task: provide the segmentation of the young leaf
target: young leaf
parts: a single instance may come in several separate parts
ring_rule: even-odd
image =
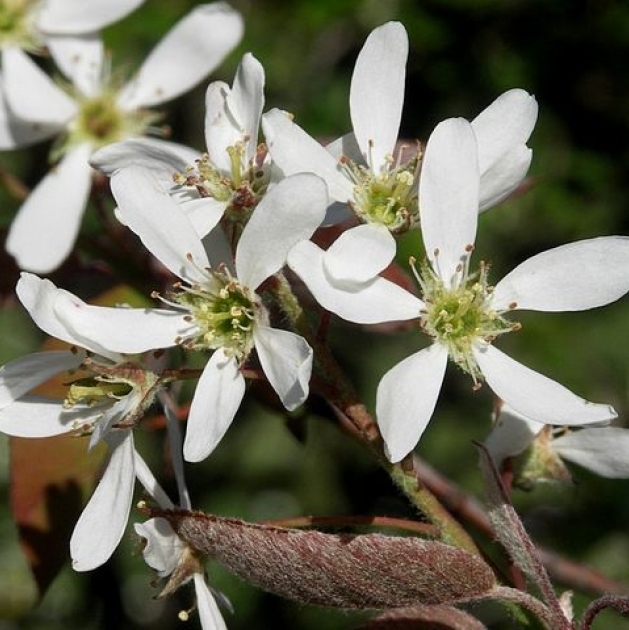
[[[416,606],[408,608],[395,609],[379,615],[356,630],[486,630],[486,626],[468,613],[450,606]]]
[[[248,523],[238,520],[221,518],[199,512],[153,510],[153,515],[165,517],[184,541],[194,549],[216,560],[241,578],[263,589],[300,603],[352,609],[385,609],[418,605],[452,604],[481,599],[490,595],[496,583],[493,573],[481,558],[468,552],[442,543],[411,537],[397,537],[374,534],[359,535],[329,534],[316,531],[302,531]]]

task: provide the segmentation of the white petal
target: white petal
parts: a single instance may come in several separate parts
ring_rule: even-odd
[[[396,243],[389,230],[379,224],[363,224],[344,231],[334,242],[324,254],[323,261],[324,269],[340,288],[345,282],[356,283],[366,282],[373,279],[390,264],[396,254]]]
[[[73,36],[51,37],[47,39],[47,46],[57,66],[74,85],[83,96],[94,97],[100,93],[102,84],[104,57],[104,48],[102,40],[96,35],[84,35],[80,36]]]
[[[432,416],[442,384],[448,359],[448,351],[438,343],[430,346],[412,355],[399,363],[385,374],[378,385],[376,404],[377,421],[384,439],[387,456],[393,463],[400,461],[416,446]]]
[[[225,107],[226,99],[232,88],[224,81],[218,80],[210,83],[206,89],[205,98],[205,120],[204,120],[206,135],[206,145],[213,160],[217,157],[212,154],[216,151],[210,148],[211,141],[207,136],[207,131],[208,127],[216,124],[218,119],[226,114]],[[226,145],[222,144],[218,147],[224,149]],[[235,128],[237,125],[237,121],[232,121]]]
[[[499,310],[507,310],[510,304],[517,303],[517,309],[547,311],[574,311],[591,309],[615,301],[629,291],[629,237],[613,236],[579,241],[552,249],[532,257],[517,267],[496,285],[491,306]]]
[[[496,423],[492,431],[484,443],[487,449],[498,466],[507,458],[518,454],[524,451],[544,427],[544,423],[532,420],[514,411],[509,405],[503,404]]]
[[[487,208],[501,200],[517,187],[526,174],[531,160],[531,150],[525,147],[537,120],[538,107],[535,97],[520,89],[512,89],[502,94],[472,121],[472,126],[477,137],[479,154],[479,165],[481,176],[481,209]]]
[[[462,119],[448,119],[437,126],[430,136],[425,150],[419,187],[420,220],[427,255],[444,282],[451,283],[456,270],[466,252],[467,247],[474,244],[478,217],[479,201],[479,177],[476,140],[469,122]]]
[[[75,345],[76,340],[70,335],[64,325],[58,320],[54,308],[54,304],[60,294],[67,293],[62,289],[58,289],[49,279],[42,279],[30,273],[22,272],[16,287],[16,294],[37,326],[49,335]],[[71,294],[67,294],[69,298],[77,298]]]
[[[243,398],[245,390],[245,381],[238,367],[237,361],[232,357],[227,357],[221,348],[212,355],[199,380],[190,408],[184,444],[184,458],[190,462],[199,462],[206,458],[218,444],[231,424]]]
[[[284,266],[288,252],[295,244],[310,237],[323,220],[328,199],[325,184],[321,178],[309,173],[302,173],[285,178],[278,184],[269,189],[252,214],[242,234],[237,247],[235,262],[239,280],[255,291],[261,282],[278,271]]]
[[[217,604],[210,590],[206,584],[203,576],[196,572],[193,577],[197,599],[197,603],[202,630],[228,630],[224,621]]]
[[[142,166],[152,171],[165,182],[164,188],[170,188],[174,187],[173,176],[175,172],[184,173],[187,167],[193,165],[200,156],[199,152],[183,145],[152,138],[135,138],[108,145],[94,152],[89,160],[91,165],[111,177],[119,169],[134,165]]]
[[[243,21],[241,16],[226,3],[217,2],[196,7],[182,19],[168,32],[142,65],[135,78],[120,94],[120,105],[127,109],[157,105],[173,99],[194,87],[222,62],[227,55],[240,41],[243,31]]]
[[[19,210],[11,225],[6,243],[6,249],[15,258],[19,268],[39,273],[48,273],[59,267],[73,249],[91,188],[92,178],[92,170],[88,162],[91,149],[90,144],[84,143],[71,150],[62,160],[33,190]]]
[[[14,114],[26,122],[37,123],[48,126],[56,125],[62,130],[78,112],[78,105],[58,87],[22,50],[15,48],[5,48],[2,53],[3,77],[3,85],[6,101]]]
[[[147,565],[159,573],[160,578],[171,574],[176,568],[182,556],[185,545],[177,535],[170,524],[165,518],[158,517],[147,520],[144,524],[137,523],[133,526],[138,535],[146,540],[146,544],[142,552],[143,557]]]
[[[578,425],[607,422],[617,417],[615,410],[610,405],[593,403],[576,396],[565,387],[512,359],[491,345],[484,345],[473,349],[474,356],[488,384],[496,395],[512,407],[514,411],[529,418],[546,424],[559,425]]]
[[[215,82],[209,86],[206,95],[206,113],[205,132],[207,148],[214,164],[223,170],[229,172],[229,157],[226,151],[227,147],[246,140],[243,159],[246,163],[253,159],[258,145],[258,131],[264,103],[264,71],[258,60],[248,52],[240,63],[231,89],[222,82]]]
[[[502,158],[481,174],[479,211],[483,211],[499,203],[515,190],[526,176],[532,160],[532,150],[522,145],[505,154]]]
[[[78,2],[74,0],[47,0],[39,10],[37,25],[39,29],[50,34],[64,35],[88,33],[99,30],[104,27],[121,19],[141,5],[145,0],[91,0],[87,2]]]
[[[156,479],[141,455],[136,451],[134,455],[134,467],[136,477],[149,495],[155,499],[160,507],[167,509],[172,509],[175,507],[171,500]]]
[[[207,256],[200,239],[194,228],[183,213],[179,205],[163,190],[157,177],[145,168],[132,165],[116,172],[111,179],[111,190],[118,204],[118,210],[124,223],[139,236],[146,248],[177,276],[191,282],[203,282],[207,279],[201,270],[209,266]]]
[[[332,200],[346,202],[353,198],[353,185],[349,178],[345,177],[340,170],[338,162],[325,148],[289,119],[285,113],[275,108],[262,116],[262,125],[269,151],[273,159],[286,175],[304,172],[315,173],[324,179],[328,187],[328,192]]]
[[[116,362],[120,360],[119,355],[106,349],[93,340],[86,340],[67,328],[63,321],[57,316],[56,307],[58,300],[81,306],[84,302],[71,293],[57,287],[50,281],[46,279],[41,279],[35,275],[23,272],[16,286],[16,293],[33,320],[40,329],[50,335],[73,345],[77,345],[102,356],[107,357]]]
[[[206,249],[210,263],[213,268],[223,265],[228,269],[232,276],[236,276],[236,271],[234,266],[234,262],[231,244],[225,232],[219,224],[207,234],[203,238],[203,243]],[[197,223],[194,227],[198,227]]]
[[[213,166],[226,175],[231,177],[231,159],[227,151],[227,147],[233,146],[238,142],[242,142],[243,138],[242,123],[226,110],[226,101],[231,89],[224,81],[214,81],[207,87],[205,98],[205,105],[206,109],[204,131],[206,146]]]
[[[269,382],[280,398],[287,410],[292,411],[304,402],[308,396],[313,357],[312,349],[302,337],[292,332],[261,326],[256,326],[253,333],[255,345],[260,363]]]
[[[0,150],[9,150],[17,148],[25,147],[51,137],[63,130],[63,126],[56,124],[44,124],[37,122],[29,122],[22,120],[15,115],[8,106],[4,95],[3,78],[0,74]]]
[[[63,434],[68,432],[74,428],[69,415],[65,414],[60,401],[53,401],[49,399],[35,396],[25,396],[20,400],[3,407],[0,411],[0,432],[11,436],[28,438],[49,437]]]
[[[227,99],[227,106],[230,111],[238,112],[243,131],[248,138],[245,160],[250,161],[254,156],[258,144],[257,140],[261,117],[264,105],[264,90],[265,76],[263,67],[257,59],[251,54],[247,53],[243,57],[236,74],[231,92]]]
[[[354,133],[350,132],[331,142],[325,145],[326,150],[337,160],[346,157],[359,164],[361,164],[364,160],[359,146]]]
[[[324,251],[310,241],[302,241],[289,252],[287,260],[288,265],[305,283],[309,290],[320,305],[327,310],[348,321],[364,324],[371,324],[419,318],[420,311],[424,306],[423,302],[398,285],[383,278],[379,277],[365,283],[356,284],[352,287],[346,283],[340,287],[326,274],[323,263]]]
[[[183,313],[161,309],[143,309],[137,308],[93,306],[61,296],[56,301],[54,307],[55,313],[66,328],[85,344],[92,346],[97,345],[111,352],[119,352],[125,354],[134,354],[156,349],[168,348],[177,344],[176,339],[189,330],[190,325],[184,318]]]
[[[108,560],[122,538],[127,522],[132,500],[135,477],[134,472],[134,451],[132,431],[123,431],[109,434],[108,441],[111,449],[110,458],[102,478],[75,526],[70,542],[70,548],[73,569],[77,571],[88,571],[98,567]]]
[[[365,161],[377,174],[385,164],[385,157],[392,154],[397,140],[404,98],[405,78],[405,69],[408,52],[408,38],[404,27],[398,22],[390,22],[373,30],[367,39],[356,61],[350,88],[350,111],[355,136],[362,151]]]
[[[629,478],[629,430],[618,427],[606,427],[604,428],[588,428],[568,433],[553,440],[552,446],[561,457],[573,462],[602,476],[610,478]]]
[[[66,351],[50,351],[48,352],[40,352],[16,359],[0,367],[0,408],[6,405],[10,402],[18,399],[27,392],[43,383],[53,376],[68,370],[75,369],[80,364],[84,357],[77,353]]]
[[[203,198],[191,199],[181,204],[181,207],[186,217],[191,223],[200,239],[202,239],[216,228],[224,214],[226,207],[226,203],[210,197],[201,197]],[[208,257],[212,255],[212,250],[208,249]]]
[[[116,424],[122,423],[127,418],[129,413],[136,412],[139,404],[138,397],[131,393],[117,400],[106,401],[92,407],[94,414],[98,413],[91,423],[92,429],[88,445],[88,452],[103,440],[107,438]]]

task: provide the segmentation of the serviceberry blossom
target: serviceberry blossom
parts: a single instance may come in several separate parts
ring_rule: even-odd
[[[77,2],[73,0],[4,0],[0,6],[0,48],[18,47],[31,52],[38,52],[46,46],[54,53],[57,47],[71,45],[75,40],[84,38],[121,19],[141,5],[145,0],[91,0],[87,2]]]
[[[528,486],[540,480],[570,480],[571,477],[562,460],[567,460],[604,477],[613,478],[629,478],[629,429],[613,426],[598,426],[573,429],[569,427],[555,427],[532,420],[516,412],[507,405],[501,405],[492,431],[485,441],[485,445],[499,468],[508,457],[517,457],[517,467],[514,483]]]
[[[144,168],[131,165],[114,173],[111,184],[121,221],[138,235],[147,248],[164,266],[181,279],[167,296],[161,298],[172,316],[184,318],[185,326],[177,335],[168,336],[172,331],[169,318],[164,319],[165,329],[155,319],[138,333],[143,339],[144,350],[168,347],[177,343],[188,349],[213,352],[199,379],[189,414],[184,450],[185,460],[200,461],[214,449],[231,423],[244,395],[245,382],[241,369],[255,348],[260,366],[285,407],[291,411],[304,402],[308,394],[313,355],[310,346],[302,337],[292,332],[271,327],[269,312],[257,290],[263,282],[281,270],[291,247],[312,235],[324,216],[327,199],[324,181],[312,174],[301,174],[284,179],[267,193],[251,216],[240,237],[233,262],[230,258],[219,264],[212,264],[201,238],[178,204],[162,187],[160,181]],[[121,329],[115,317],[98,317],[96,313],[76,308],[71,326],[89,336],[104,337],[118,352],[127,352],[128,345],[138,346],[129,336],[135,334],[131,328]]]
[[[492,344],[500,336],[521,327],[506,316],[517,310],[564,311],[586,310],[615,301],[629,290],[629,238],[612,236],[581,241],[550,250],[526,260],[494,287],[488,283],[489,266],[482,261],[476,273],[470,267],[478,219],[480,180],[478,143],[472,124],[462,119],[450,119],[438,125],[427,143],[419,188],[420,216],[426,261],[410,264],[422,291],[422,299],[379,276],[345,290],[329,282],[328,263],[357,269],[373,265],[379,250],[377,244],[370,249],[367,236],[358,244],[353,237],[325,252],[310,242],[301,242],[288,255],[288,265],[303,279],[316,299],[327,309],[350,321],[365,323],[418,319],[420,328],[432,341],[430,346],[408,357],[384,375],[377,390],[377,417],[391,462],[402,460],[416,445],[433,413],[444,376],[448,357],[471,376],[476,388],[485,380],[495,393],[521,415],[554,425],[573,425],[603,423],[617,417],[613,407],[584,401],[557,383],[509,358]]]
[[[65,314],[76,309],[103,309],[101,313],[105,319],[109,312],[121,313],[129,325],[141,330],[152,317],[168,320],[172,326],[168,339],[176,335],[182,323],[180,319],[160,310],[120,309],[89,306],[70,293],[56,287],[49,281],[24,272],[17,285],[16,293],[35,323],[46,333],[71,345],[71,350],[40,352],[13,361],[0,368],[0,432],[19,437],[46,437],[63,434],[90,435],[89,448],[104,439],[109,449],[109,458],[101,480],[75,527],[70,543],[73,566],[77,571],[91,570],[108,559],[123,535],[133,496],[135,451],[132,430],[152,402],[159,384],[159,377],[154,372],[128,357],[122,356],[97,340],[84,336],[67,324]],[[64,400],[54,400],[30,392],[60,373],[65,376],[68,391]],[[139,350],[131,339],[128,345],[131,354]]]
[[[152,52],[130,82],[122,86],[116,84],[109,75],[109,64],[100,38],[77,40],[73,46],[61,47],[54,58],[72,82],[66,89],[59,87],[18,48],[8,48],[4,51],[2,89],[6,107],[0,118],[0,148],[13,149],[45,138],[59,136],[50,158],[57,165],[34,189],[20,209],[9,230],[6,247],[22,269],[46,274],[61,264],[73,247],[91,188],[92,172],[88,159],[95,149],[128,137],[136,137],[152,131],[160,116],[147,108],[172,100],[195,86],[224,59],[240,40],[243,30],[242,17],[225,3],[213,3],[197,7],[176,24]]]
[[[313,172],[324,178],[328,185],[331,201],[347,203],[361,222],[380,229],[379,237],[394,255],[396,246],[390,235],[403,232],[419,225],[418,192],[421,151],[418,146],[409,151],[409,147],[396,151],[404,98],[408,37],[403,25],[397,22],[389,22],[375,29],[368,37],[356,61],[350,88],[349,105],[353,131],[324,148],[280,110],[273,110],[263,116],[263,127],[271,156],[284,173]],[[537,104],[534,98],[523,90],[515,89],[503,94],[471,123],[477,137],[481,176],[480,209],[484,210],[502,200],[519,185],[527,173],[531,160],[531,151],[526,144],[537,119]],[[336,212],[328,217],[333,223],[348,215]],[[405,162],[405,153],[413,156]]]
[[[216,598],[212,590],[207,584],[203,568],[199,558],[195,554],[177,535],[168,521],[161,517],[154,517],[141,524],[134,524],[135,532],[146,541],[142,553],[144,560],[148,566],[155,570],[159,577],[164,578],[171,577],[172,586],[168,584],[159,596],[167,595],[184,583],[181,579],[182,575],[193,581],[200,623],[203,630],[226,630],[226,625],[217,604]],[[188,621],[188,611],[181,611],[179,616],[182,621]],[[224,597],[218,592],[221,601],[226,601]]]
[[[208,587],[201,557],[179,538],[166,518],[160,517],[153,517],[142,523],[134,524],[135,532],[143,539],[142,555],[147,565],[154,569],[159,577],[169,580],[158,596],[162,597],[170,594],[192,578],[196,596],[196,605],[203,630],[224,630],[226,627],[215,598],[216,597],[231,610],[231,605],[223,594]],[[169,405],[164,405],[165,411],[168,421],[168,430],[175,475],[180,492],[178,507],[190,510],[192,508],[185,482],[180,438],[177,418],[173,416]],[[136,475],[146,490],[162,509],[174,509],[175,506],[143,461],[139,461],[136,470]],[[188,611],[180,611],[179,617],[183,621],[188,620]],[[138,507],[143,507],[146,503],[142,501]]]
[[[258,134],[264,102],[264,70],[258,60],[248,52],[243,56],[231,87],[222,81],[211,82],[206,92],[205,136],[207,151],[182,166],[183,156],[164,145],[147,147],[146,141],[125,141],[108,146],[96,152],[91,159],[92,165],[108,175],[129,164],[146,167],[164,182],[164,188],[171,191],[174,197],[183,204],[183,209],[201,236],[205,236],[224,218],[225,227],[239,234],[259,201],[271,183],[279,178],[279,174],[274,172],[263,146],[258,146]]]

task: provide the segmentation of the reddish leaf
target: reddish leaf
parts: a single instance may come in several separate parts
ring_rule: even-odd
[[[98,447],[87,453],[88,438],[81,438],[68,435],[59,437],[34,439],[10,438],[11,509],[19,532],[20,542],[36,581],[40,596],[44,593],[68,558],[69,539],[87,497],[93,488],[100,472],[106,452],[105,446]],[[119,285],[98,296],[93,302],[102,305],[124,303],[142,306],[146,304],[134,291],[123,285]],[[36,393],[45,397],[62,400],[67,392],[67,374],[61,374],[37,388]],[[44,350],[67,348],[68,344],[49,338],[43,345]]]
[[[486,626],[468,613],[449,606],[417,606],[409,608],[396,609],[380,615],[356,630],[486,630]]]
[[[179,536],[193,548],[218,561],[241,578],[259,587],[297,602],[352,609],[380,609],[404,607],[419,604],[449,604],[480,599],[489,595],[495,586],[494,574],[481,558],[463,550],[437,542],[411,537],[395,537],[378,534],[356,535],[337,535],[252,524],[232,519],[225,519],[198,512],[155,510],[155,514],[167,518]]]
[[[91,492],[106,452],[106,448],[96,448],[88,455],[86,451],[87,439],[68,436],[37,439],[10,438],[11,507],[19,530],[20,541],[42,596],[68,558],[69,539],[76,521],[82,510],[86,495]]]

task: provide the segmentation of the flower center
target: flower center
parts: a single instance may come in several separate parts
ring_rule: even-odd
[[[350,205],[360,220],[365,223],[375,223],[383,225],[393,233],[398,234],[406,231],[419,222],[419,213],[416,181],[421,157],[419,150],[408,162],[402,164],[391,157],[388,163],[379,173],[375,173],[370,167],[356,163],[347,157],[341,158],[341,167],[354,183],[354,198]]]
[[[4,45],[15,45],[35,53],[41,48],[41,43],[34,24],[36,15],[35,6],[39,4],[39,0],[2,0],[0,3],[0,47]]]
[[[424,332],[436,341],[446,346],[451,359],[466,372],[471,375],[476,385],[482,378],[482,374],[473,355],[472,348],[477,342],[491,343],[498,335],[521,329],[519,322],[512,322],[503,317],[501,312],[494,310],[491,305],[491,297],[493,289],[488,282],[488,265],[481,261],[478,272],[469,274],[469,256],[473,248],[471,246],[465,257],[465,262],[460,265],[458,277],[452,286],[447,286],[439,276],[435,273],[427,260],[422,263],[418,271],[415,266],[415,259],[411,259],[411,267],[422,289],[424,302],[426,306],[420,317],[420,325]]]
[[[208,270],[208,282],[203,285],[192,285],[187,287],[180,284],[176,285],[177,290],[168,296],[173,304],[188,311],[190,321],[193,325],[193,331],[187,336],[179,340],[185,347],[198,350],[215,350],[221,348],[230,356],[234,356],[240,361],[244,361],[254,347],[253,330],[256,323],[268,324],[268,313],[256,293],[239,283],[225,267],[217,270]]]
[[[83,405],[95,408],[86,416],[79,409],[79,414],[72,423],[75,433],[82,435],[92,435],[92,439],[98,441],[107,432],[112,429],[124,429],[133,428],[140,420],[146,410],[153,402],[157,390],[160,385],[160,376],[137,363],[130,361],[118,363],[109,363],[97,357],[85,357],[79,372],[71,371],[63,407],[72,416],[74,407]]]
[[[143,135],[151,125],[158,121],[161,115],[155,112],[147,110],[141,110],[124,111],[117,105],[117,92],[113,87],[105,86],[100,94],[90,97],[74,94],[73,95],[79,107],[78,113],[71,125],[68,133],[62,140],[61,144],[53,150],[52,160],[57,159],[70,148],[84,142],[89,142],[96,149],[109,144],[120,141],[128,137]]]
[[[174,180],[178,185],[195,187],[201,197],[211,197],[226,204],[224,215],[225,219],[244,228],[254,209],[267,190],[270,178],[270,170],[263,160],[264,147],[259,147],[255,158],[247,163],[245,159],[245,142],[239,142],[227,148],[229,158],[230,168],[228,172],[216,166],[208,153],[203,154],[193,166],[188,167],[185,173],[175,173]]]
[[[92,406],[106,400],[116,399],[118,400],[129,394],[133,388],[131,384],[124,381],[106,380],[99,376],[92,376],[77,379],[71,382],[64,402],[64,408],[70,408],[80,403]]]

